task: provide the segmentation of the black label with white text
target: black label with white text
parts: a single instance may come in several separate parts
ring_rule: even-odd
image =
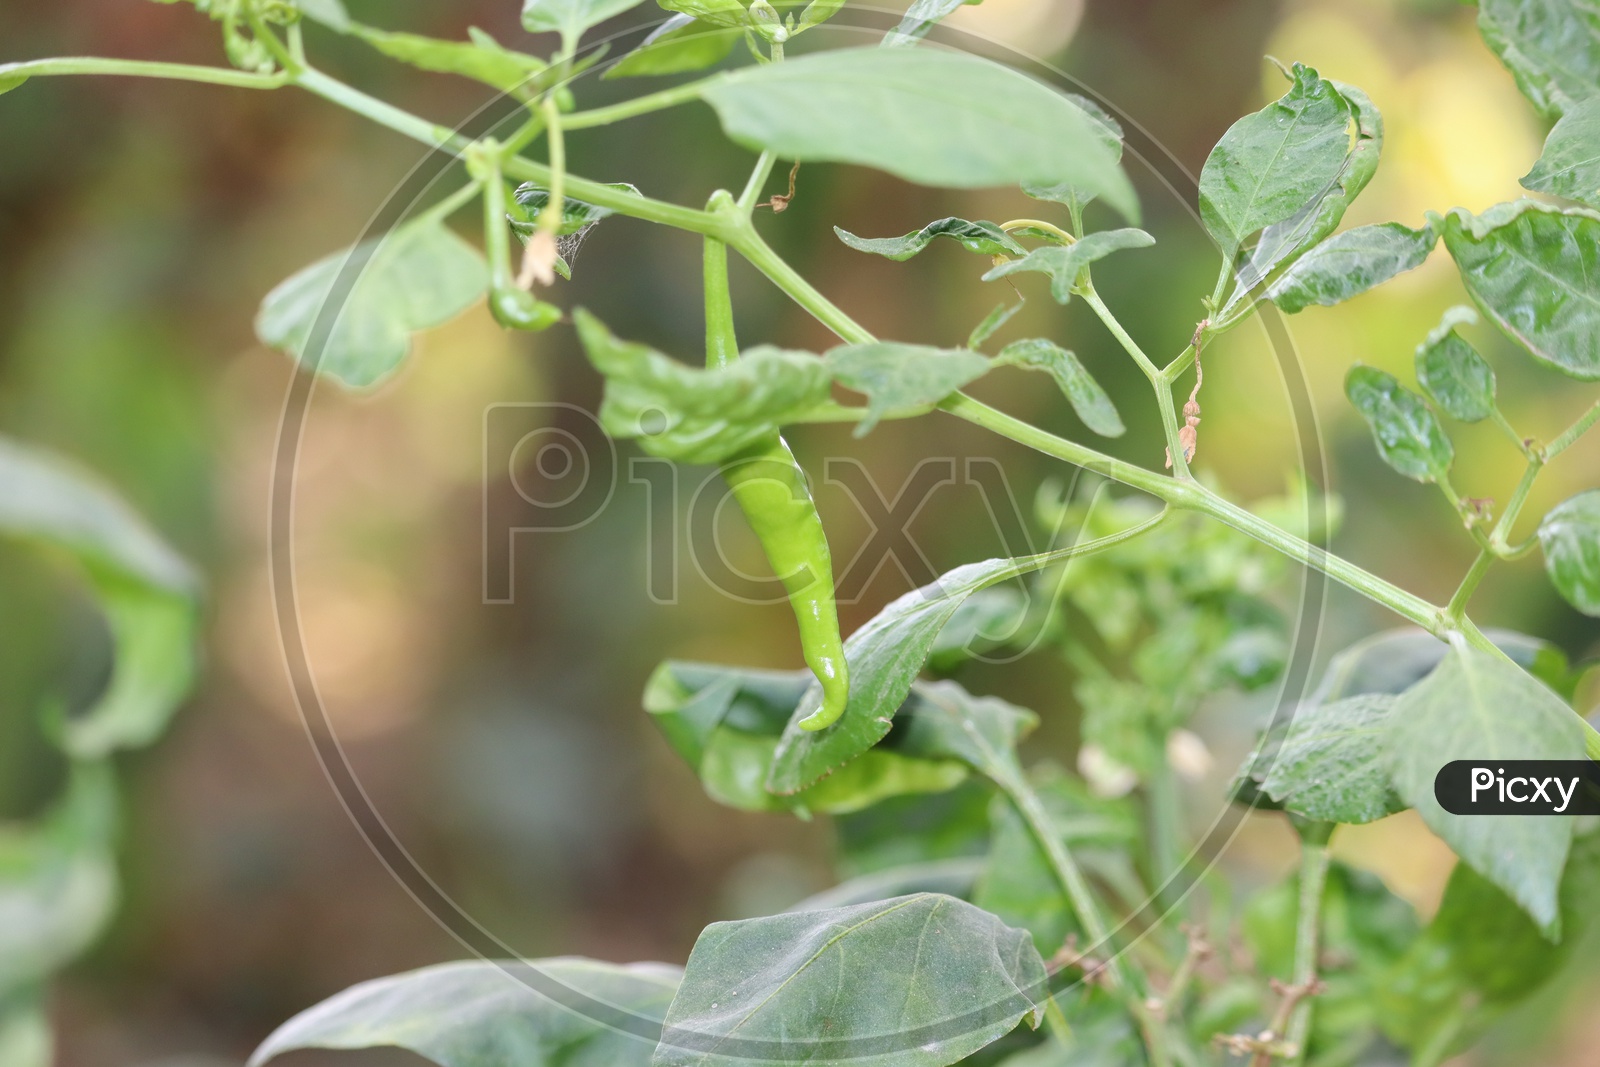
[[[1600,764],[1587,759],[1573,760],[1459,760],[1446,764],[1435,776],[1435,798],[1446,811],[1460,815],[1571,815],[1600,814]]]

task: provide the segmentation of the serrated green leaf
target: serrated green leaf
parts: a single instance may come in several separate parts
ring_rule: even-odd
[[[1011,342],[995,356],[995,363],[1043,371],[1050,374],[1069,401],[1074,411],[1089,429],[1102,436],[1117,437],[1125,433],[1125,426],[1109,396],[1073,353],[1046,339],[1031,339]]]
[[[1444,241],[1473,300],[1490,319],[1540,361],[1572,377],[1588,381],[1600,380],[1600,239],[1600,216],[1577,209],[1565,211],[1526,199],[1494,207],[1474,218],[1456,210],[1445,219]]]
[[[1313,820],[1347,824],[1365,824],[1405,808],[1390,783],[1385,745],[1390,711],[1395,698],[1387,694],[1366,694],[1333,701],[1309,701],[1299,707],[1260,787],[1286,809]]]
[[[653,1062],[658,1067],[802,1062],[824,1067],[850,1062],[868,1067],[944,1067],[985,1046],[1026,1020],[1037,1027],[1047,989],[1043,962],[1025,932],[1005,926],[996,917],[950,896],[920,894],[842,908],[799,912],[708,926],[694,945]]]
[[[1091,233],[1070,245],[1036,248],[1022,258],[998,265],[984,275],[982,280],[989,281],[1023,272],[1041,272],[1050,276],[1052,297],[1059,303],[1067,304],[1078,282],[1082,270],[1090,264],[1118,250],[1151,246],[1156,240],[1144,231],[1132,227]]]
[[[79,763],[72,770],[64,798],[37,826],[0,825],[0,1002],[25,991],[75,958],[99,936],[113,912],[118,888],[112,845],[116,800],[108,765]]]
[[[1454,760],[1577,759],[1583,756],[1581,724],[1564,702],[1522,670],[1493,654],[1476,649],[1453,635],[1450,650],[1429,677],[1397,698],[1391,713],[1387,749],[1394,788],[1465,863],[1506,892],[1553,941],[1559,934],[1557,891],[1572,834],[1572,820],[1492,815],[1460,816],[1445,811],[1434,797],[1434,781],[1441,767]]]
[[[1077,94],[1066,94],[1089,118],[1102,144],[1113,158],[1120,161],[1124,145],[1124,135],[1120,124],[1095,101]],[[1023,193],[1033,198],[1063,204],[1078,217],[1095,196],[1093,191],[1082,188],[1070,182],[1050,183],[1023,183]]]
[[[528,961],[464,961],[433,966],[357,984],[288,1020],[258,1047],[248,1063],[255,1067],[283,1053],[301,1049],[359,1049],[392,1046],[408,1049],[444,1067],[522,1067],[530,1063],[559,1067],[606,1064],[610,1067],[648,1067],[656,1041],[641,1034],[664,1017],[682,974],[677,967],[655,963],[620,965],[573,957]]]
[[[1345,387],[1347,396],[1369,425],[1380,455],[1390,467],[1405,476],[1421,482],[1437,482],[1445,476],[1453,460],[1453,446],[1433,413],[1422,399],[1401,386],[1395,378],[1384,371],[1358,364],[1347,373]]]
[[[1556,118],[1571,103],[1595,93],[1600,85],[1600,12],[1583,0],[1481,0],[1477,23],[1486,43],[1511,72],[1524,96],[1549,118]]]
[[[638,47],[621,58],[601,75],[602,80],[624,77],[665,75],[703,70],[720,62],[729,54],[743,32],[737,27],[721,27],[681,13],[674,15],[648,35]]]
[[[1588,490],[1566,500],[1548,512],[1539,525],[1538,535],[1545,559],[1547,573],[1552,583],[1565,600],[1586,615],[1600,617],[1600,490]]]
[[[869,342],[837,346],[826,353],[827,364],[834,380],[848,389],[865,394],[868,399],[868,411],[855,430],[855,437],[862,437],[877,425],[882,416],[891,410],[932,406],[987,372],[991,365],[981,354],[962,349],[946,349],[892,342]]]
[[[853,249],[882,256],[895,261],[903,261],[917,254],[937,237],[947,237],[956,241],[969,251],[985,255],[1025,255],[1027,251],[994,223],[949,217],[934,222],[901,237],[868,239],[859,237],[835,225],[834,232],[841,241]]]
[[[786,62],[742,69],[708,83],[702,95],[715,109],[728,136],[739,143],[786,159],[851,163],[879,168],[912,182],[939,187],[1013,186],[1026,182],[1071,182],[1104,198],[1126,217],[1137,216],[1134,190],[1090,118],[1067,97],[1007,67],[966,54],[919,49],[856,48],[809,54]]]
[[[517,89],[548,67],[543,60],[504,48],[482,30],[474,32],[472,42],[450,41],[408,33],[386,31],[350,23],[349,31],[383,54],[422,70],[464,76],[506,92]]]
[[[1441,322],[1415,351],[1416,377],[1426,393],[1439,407],[1458,420],[1469,423],[1488,418],[1495,409],[1496,382],[1493,370],[1473,346],[1455,332],[1459,325],[1477,323],[1476,313],[1469,307],[1461,306],[1447,310]]]
[[[902,595],[849,637],[844,647],[851,674],[849,702],[838,723],[819,731],[801,730],[797,723],[820,707],[820,690],[809,692],[796,709],[778,747],[767,787],[777,793],[795,793],[861,755],[888,735],[894,716],[905,702],[937,636],[966,598],[979,590],[1037,568],[1036,556],[1021,560],[993,559],[956,568],[929,585]]]
[[[408,355],[412,334],[447,322],[482,297],[488,286],[488,271],[480,253],[438,221],[424,218],[350,250],[325,257],[279,284],[264,298],[254,324],[261,342],[292,354],[307,368],[353,389],[372,388],[393,374]]]
[[[1356,138],[1337,180],[1325,194],[1312,200],[1288,218],[1266,227],[1238,273],[1234,290],[1223,309],[1232,308],[1277,268],[1292,261],[1327,238],[1337,227],[1348,207],[1372,179],[1378,165],[1383,139],[1382,116],[1363,91],[1344,83],[1327,79],[1350,106],[1356,117]]]
[[[1600,208],[1600,96],[1594,96],[1572,105],[1549,132],[1540,159],[1520,183],[1527,189],[1554,195]]]
[[[1360,227],[1329,237],[1296,259],[1267,289],[1267,297],[1286,313],[1295,313],[1313,304],[1331,307],[1421,265],[1438,241],[1438,231],[1430,224],[1416,230],[1394,222]]]
[[[89,476],[59,458],[0,438],[0,533],[65,549],[85,570],[112,632],[114,658],[109,683],[89,708],[51,725],[66,751],[80,758],[99,758],[116,749],[146,745],[161,733],[195,677],[199,581],[189,566],[116,496]]]
[[[621,341],[587,310],[575,309],[574,322],[588,358],[607,380],[599,417],[604,430],[615,439],[637,439],[647,453],[687,463],[717,464],[769,438],[782,425],[830,398],[831,375],[827,362],[809,353],[763,347],[753,348],[721,369],[702,369],[682,364],[642,344]]]
[[[1199,179],[1199,205],[1203,223],[1230,262],[1247,238],[1266,227],[1288,219],[1335,187],[1353,148],[1349,129],[1354,117],[1351,105],[1333,84],[1321,78],[1314,69],[1296,63],[1293,88],[1279,100],[1233,124],[1210,153]]]
[[[523,28],[531,33],[554,32],[561,35],[564,49],[571,51],[584,32],[596,25],[639,5],[644,0],[524,0],[521,18]]]

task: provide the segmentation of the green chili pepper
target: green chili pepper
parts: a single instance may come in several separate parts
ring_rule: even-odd
[[[496,321],[505,327],[536,332],[544,330],[562,319],[561,308],[540,300],[516,284],[512,267],[510,249],[510,222],[507,211],[508,201],[505,183],[499,169],[497,156],[487,153],[482,164],[485,249],[491,272],[489,308]]]
[[[820,709],[798,723],[804,729],[819,730],[836,722],[847,706],[848,674],[837,615],[831,555],[822,524],[808,489],[805,474],[782,437],[774,434],[769,441],[724,464],[721,471],[784,587],[797,621],[803,656],[822,687],[823,699]]]
[[[784,587],[796,619],[804,658],[821,685],[824,699],[819,709],[799,722],[800,728],[815,731],[834,724],[845,711],[848,695],[848,672],[838,620],[830,549],[803,472],[783,438],[775,432],[769,440],[723,465],[721,471]],[[704,245],[704,278],[708,367],[725,366],[738,352],[728,288],[726,244],[708,237]],[[731,207],[731,195],[719,189],[708,206],[713,209]]]

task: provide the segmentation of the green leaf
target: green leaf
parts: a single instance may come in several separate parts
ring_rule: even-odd
[[[0,74],[0,96],[19,87],[29,79],[24,75],[8,75]]]
[[[1294,87],[1278,101],[1233,123],[1207,158],[1199,182],[1199,203],[1202,222],[1230,261],[1247,238],[1266,227],[1290,218],[1331,189],[1342,173],[1352,149],[1349,129],[1353,116],[1352,107],[1333,84],[1321,78],[1314,69],[1298,64],[1293,67]]]
[[[295,1016],[268,1036],[248,1062],[255,1067],[276,1056],[299,1049],[359,1049],[392,1046],[410,1050],[445,1067],[577,1067],[602,1063],[612,1067],[648,1067],[655,1040],[641,1035],[663,1018],[680,980],[679,968],[655,963],[619,965],[572,957],[529,961],[466,961],[443,964],[360,983]]]
[[[1447,310],[1440,323],[1416,350],[1415,363],[1417,379],[1426,393],[1440,408],[1458,420],[1469,423],[1477,422],[1489,417],[1495,409],[1496,382],[1493,370],[1473,346],[1455,332],[1460,325],[1477,323],[1477,315],[1470,307],[1458,306]]]
[[[1120,161],[1124,145],[1124,135],[1120,124],[1099,105],[1089,98],[1076,94],[1066,94],[1091,119],[1095,133],[1106,151],[1116,160]],[[1068,182],[1050,183],[1023,183],[1023,193],[1033,198],[1063,204],[1078,218],[1096,195],[1093,191]]]
[[[917,254],[937,237],[947,237],[957,241],[969,251],[986,255],[1026,255],[1026,250],[994,223],[950,217],[936,221],[902,237],[869,239],[859,237],[835,225],[834,232],[843,243],[856,250],[880,255],[895,261],[903,261]]]
[[[987,650],[1004,645],[1017,634],[1028,614],[1029,603],[1017,589],[1010,587],[996,587],[979,591],[966,599],[956,611],[935,639],[927,661],[928,670],[937,673],[948,673]]]
[[[1434,796],[1434,780],[1442,766],[1454,760],[1579,759],[1584,751],[1580,722],[1560,699],[1525,672],[1497,656],[1475,649],[1453,634],[1450,652],[1429,676],[1397,699],[1391,712],[1387,747],[1393,781],[1398,792],[1465,862],[1512,897],[1552,941],[1559,933],[1557,891],[1572,832],[1571,819],[1534,819],[1498,815],[1458,816],[1442,810]]]
[[[789,61],[742,69],[708,83],[702,95],[716,110],[728,136],[742,145],[792,160],[853,163],[881,169],[912,182],[939,187],[979,187],[1070,181],[1103,197],[1127,218],[1138,214],[1134,191],[1090,118],[1067,97],[1007,67],[966,54],[919,49],[854,49],[809,54]]]
[[[810,0],[802,11],[800,20],[794,32],[798,34],[823,23],[829,20],[845,6],[845,0]]]
[[[1002,303],[997,305],[971,332],[967,340],[966,347],[976,351],[997,331],[1025,305],[1025,299],[1019,298],[1017,303],[1009,305]]]
[[[198,619],[198,580],[191,568],[115,495],[89,476],[55,456],[0,438],[0,534],[40,542],[68,552],[86,571],[111,630],[114,656],[110,681],[91,707],[55,725],[66,751],[81,758],[98,758],[117,748],[143,746],[159,735],[191,686],[194,674]]]
[[[1338,91],[1356,115],[1356,138],[1337,180],[1324,194],[1310,201],[1288,218],[1266,227],[1238,273],[1234,291],[1223,310],[1233,307],[1280,266],[1291,262],[1320,243],[1336,229],[1346,210],[1370,181],[1377,169],[1383,140],[1382,116],[1363,91],[1330,78],[1327,82]]]
[[[615,439],[636,438],[647,453],[687,463],[717,464],[769,438],[778,427],[829,399],[831,377],[828,364],[812,354],[765,347],[751,349],[722,369],[701,369],[682,364],[642,344],[620,341],[595,317],[583,309],[574,310],[578,335],[590,360],[607,380],[599,416],[603,429]]]
[[[1479,5],[1479,29],[1489,47],[1512,73],[1521,92],[1547,117],[1556,118],[1573,102],[1594,94],[1600,86],[1600,11],[1582,0],[1483,0]]]
[[[731,728],[721,728],[713,733],[697,771],[709,796],[721,804],[748,811],[792,811],[803,813],[845,814],[862,810],[889,798],[911,794],[944,792],[961,784],[967,777],[966,766],[951,760],[910,758],[895,752],[875,747],[822,780],[792,795],[777,795],[765,789],[779,735],[757,735]]]
[[[885,35],[881,45],[888,47],[900,47],[912,45],[924,37],[934,26],[965,4],[976,4],[982,0],[914,0],[899,23]]]
[[[1403,388],[1393,376],[1381,370],[1358,364],[1348,372],[1345,385],[1346,395],[1368,423],[1381,456],[1390,467],[1405,476],[1421,482],[1436,482],[1444,477],[1453,459],[1453,446],[1432,411],[1421,398]]]
[[[564,50],[571,51],[585,31],[638,5],[643,0],[524,0],[521,19],[523,27],[530,33],[554,32],[561,34]]]
[[[1538,535],[1545,559],[1547,572],[1558,592],[1575,608],[1586,615],[1600,617],[1600,490],[1588,490],[1566,500],[1547,513],[1539,526]]]
[[[1032,250],[1023,258],[998,265],[984,275],[983,280],[990,281],[1020,272],[1041,272],[1050,276],[1052,297],[1059,303],[1066,304],[1079,282],[1080,274],[1085,267],[1111,253],[1122,249],[1146,247],[1154,244],[1154,238],[1143,230],[1130,228],[1091,233],[1068,246],[1049,246]]]
[[[1073,353],[1046,339],[1031,339],[1011,342],[995,356],[995,363],[1043,371],[1051,375],[1080,419],[1095,433],[1108,437],[1122,436],[1125,427],[1110,397],[1082,365]]]
[[[1600,208],[1600,95],[1572,105],[1554,126],[1546,139],[1542,155],[1521,183],[1527,189],[1554,195]]]
[[[686,15],[706,25],[728,28],[752,27],[753,21],[744,5],[737,0],[657,0],[663,9]]]
[[[283,281],[264,298],[254,324],[261,342],[293,354],[305,367],[355,390],[375,386],[394,373],[409,353],[411,334],[442,324],[482,298],[488,284],[488,271],[480,254],[440,222],[424,218],[348,250],[328,256]],[[307,351],[313,340],[318,342],[316,351]]]
[[[646,687],[644,704],[671,743],[698,774],[708,794],[720,803],[745,810],[843,813],[857,811],[892,796],[943,791],[959,785],[966,777],[965,767],[948,759],[920,759],[876,748],[822,781],[789,796],[777,796],[764,789],[779,736],[813,679],[809,671],[778,672],[669,661],[657,667]]]
[[[666,75],[703,70],[720,62],[727,56],[742,33],[738,27],[721,27],[680,13],[673,16],[649,34],[638,47],[624,56],[602,74],[602,80],[624,77]]]
[[[1015,750],[1021,739],[1037,727],[1038,717],[1032,712],[995,697],[976,697],[951,680],[916,684],[913,699],[907,707],[905,733],[897,743],[897,749],[928,758],[954,758],[992,779],[1019,772]]]
[[[859,438],[871,431],[885,414],[894,409],[932,406],[987,372],[991,365],[981,354],[962,349],[946,349],[892,342],[871,342],[837,346],[825,354],[834,380],[848,389],[865,394],[868,399],[868,413],[857,426],[854,435]]]
[[[1035,557],[1018,560],[996,559],[959,566],[929,585],[900,596],[847,639],[844,649],[851,674],[850,700],[838,723],[819,731],[800,730],[797,723],[820,707],[820,689],[808,692],[793,715],[780,741],[768,782],[770,791],[787,794],[799,791],[861,755],[885,737],[920,672],[940,631],[969,595],[1040,566]]]
[[[1283,311],[1293,314],[1312,304],[1333,306],[1421,265],[1438,241],[1438,230],[1430,224],[1415,230],[1397,223],[1385,223],[1351,229],[1321,242],[1294,262],[1268,287],[1266,295]]]
[[[1395,697],[1388,694],[1366,694],[1333,701],[1309,701],[1297,708],[1284,740],[1272,761],[1261,788],[1287,810],[1317,821],[1350,824],[1368,823],[1405,808],[1390,783],[1385,746],[1390,713]]]
[[[1600,216],[1577,209],[1564,211],[1531,200],[1495,206],[1476,218],[1454,210],[1445,220],[1444,241],[1471,296],[1485,314],[1540,361],[1572,377],[1588,381],[1600,380],[1600,275]]]
[[[59,970],[96,940],[113,912],[118,888],[111,840],[115,821],[115,792],[108,765],[76,764],[71,772],[65,797],[38,826],[0,826],[0,1002],[24,990]]]
[[[786,1063],[872,1067],[944,1067],[980,1049],[1026,1020],[1037,1027],[1047,991],[1043,962],[1024,932],[1005,926],[995,917],[954,897],[918,894],[879,902],[714,924],[704,929],[691,954],[653,1061],[656,1067]]]
[[[523,86],[533,77],[548,68],[543,60],[505,48],[483,31],[474,28],[471,42],[448,41],[409,33],[393,32],[352,24],[349,30],[381,53],[422,70],[463,76],[484,83],[502,91],[511,91]]]

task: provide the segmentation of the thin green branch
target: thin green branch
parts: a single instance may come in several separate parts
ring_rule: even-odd
[[[1179,433],[1180,428],[1169,382],[1122,326],[1120,322],[1095,292],[1091,283],[1083,294],[1083,299],[1138,365],[1149,381],[1155,393],[1166,443],[1170,465],[1176,478],[1186,481],[1190,476],[1187,462],[1188,456]]]
[[[287,72],[259,73],[196,65],[94,57],[61,57],[4,64],[0,64],[0,81],[21,78],[72,75],[106,75],[144,77],[212,84],[233,87],[257,89],[274,89],[290,83]]]
[[[563,125],[570,130],[597,127],[662,110],[699,99],[706,86],[720,79],[722,75],[713,76],[637,97],[604,107],[571,113],[564,118]]]
[[[1573,444],[1600,420],[1600,401],[1593,405],[1565,431],[1541,450],[1542,457],[1546,461],[1554,458]]]
[[[1459,624],[1465,612],[1466,607],[1473,593],[1495,560],[1496,554],[1488,547],[1481,549],[1465,576],[1445,607],[1443,613],[1446,620],[1453,624]]]
[[[1317,981],[1321,917],[1330,858],[1329,845],[1325,833],[1302,838],[1299,895],[1292,985],[1297,994],[1285,1033],[1293,1049],[1288,1060],[1288,1067],[1296,1067],[1304,1061],[1313,1015],[1312,991]]]
[[[763,151],[758,158],[737,201],[737,207],[741,214],[747,218],[752,215],[765,184],[769,178],[776,162],[776,154],[770,151]]]

